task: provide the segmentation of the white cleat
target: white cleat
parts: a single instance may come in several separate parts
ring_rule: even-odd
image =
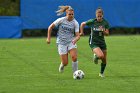
[[[63,73],[64,69],[64,67],[62,63],[61,63],[59,67],[59,72],[62,73]]]
[[[99,76],[103,78],[104,76],[105,78],[104,74],[99,73]]]

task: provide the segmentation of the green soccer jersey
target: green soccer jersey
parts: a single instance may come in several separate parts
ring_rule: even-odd
[[[92,45],[90,44],[95,45],[99,46],[98,45],[100,46],[101,45],[106,45],[104,37],[103,30],[108,29],[109,29],[109,25],[107,21],[104,19],[100,22],[97,21],[97,19],[91,19],[87,21],[86,24],[88,26],[91,28],[91,32],[89,40],[89,44]]]

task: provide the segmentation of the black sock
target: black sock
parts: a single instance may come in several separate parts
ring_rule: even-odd
[[[106,64],[102,63],[101,64],[101,69],[100,73],[103,74],[106,66]]]

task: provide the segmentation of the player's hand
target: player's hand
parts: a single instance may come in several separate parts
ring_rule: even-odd
[[[80,33],[80,36],[83,36],[84,34],[85,33]]]
[[[76,44],[76,40],[72,40],[72,44],[75,45]]]
[[[106,32],[104,31],[107,29],[103,28],[101,30],[102,32]]]
[[[47,38],[46,40],[47,44],[50,44],[50,39]]]

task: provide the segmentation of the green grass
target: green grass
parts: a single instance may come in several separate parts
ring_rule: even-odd
[[[74,80],[72,77],[71,59],[69,59],[69,64],[65,69],[64,73],[58,73],[58,69],[60,62],[60,60],[55,42],[55,38],[52,38],[52,41],[50,45],[46,45],[45,38],[24,39],[1,39],[0,42],[0,93],[139,93],[140,91],[140,54],[140,36],[110,36],[105,38],[108,46],[108,64],[105,72],[106,78],[101,78],[97,76],[100,70],[100,65],[95,65],[92,61],[92,53],[88,45],[88,37],[82,37],[78,43],[78,51],[79,69],[82,69],[85,73],[85,78],[82,80]]]

